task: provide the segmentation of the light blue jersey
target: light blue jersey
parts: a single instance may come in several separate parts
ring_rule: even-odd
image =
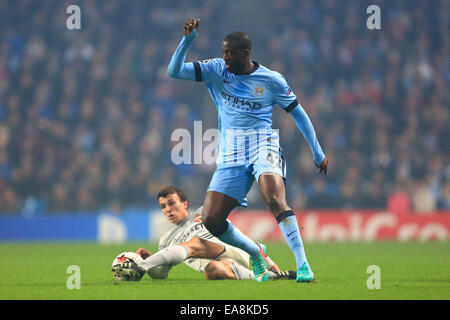
[[[254,62],[254,68],[249,75],[235,75],[227,70],[223,59],[217,58],[193,63],[196,77],[195,81],[204,81],[216,106],[218,114],[218,126],[219,136],[217,165],[236,166],[249,163],[255,163],[259,157],[268,157],[281,157],[281,151],[278,132],[272,129],[272,113],[274,105],[277,104],[287,110],[298,105],[296,97],[282,75]]]
[[[246,206],[246,196],[254,181],[258,181],[260,175],[264,173],[275,173],[286,179],[285,172],[285,163],[279,142],[279,135],[277,130],[272,129],[272,114],[275,103],[292,115],[298,127],[307,141],[313,154],[313,160],[318,166],[325,158],[309,118],[298,102],[296,97],[283,76],[277,72],[267,68],[254,61],[254,69],[247,75],[236,75],[227,70],[223,59],[217,58],[195,62],[184,63],[189,46],[197,34],[195,30],[189,35],[183,37],[172,58],[168,68],[168,74],[172,77],[178,79],[201,81],[205,83],[217,109],[219,138],[218,147],[217,167],[207,191],[217,191],[237,199],[241,205]]]

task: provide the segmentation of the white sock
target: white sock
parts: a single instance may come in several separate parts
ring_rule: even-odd
[[[236,276],[237,280],[254,280],[254,272],[240,265],[233,263],[232,262],[231,267],[233,271]],[[269,279],[273,279],[278,277],[278,275],[271,271],[269,271]]]
[[[188,258],[188,253],[187,248],[181,245],[175,245],[163,249],[154,254],[147,258],[137,265],[145,269],[145,271],[154,267],[163,265],[167,265],[171,266],[176,265],[182,262]]]
[[[269,271],[269,279],[277,279],[278,277],[278,276],[275,272],[271,271]]]
[[[236,276],[237,280],[253,280],[254,278],[254,272],[242,266],[232,262],[231,267],[233,271]]]
[[[269,271],[275,263],[274,262],[269,256],[266,256],[266,262],[265,260],[267,268]]]

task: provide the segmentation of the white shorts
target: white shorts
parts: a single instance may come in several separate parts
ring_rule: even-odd
[[[207,240],[212,242],[217,243],[225,247],[225,251],[218,256],[214,259],[190,258],[184,261],[184,263],[195,270],[200,271],[198,272],[203,272],[206,267],[211,261],[216,260],[220,260],[224,259],[232,262],[242,266],[249,269],[249,258],[250,258],[249,254],[242,250],[224,243],[217,239],[212,238]]]

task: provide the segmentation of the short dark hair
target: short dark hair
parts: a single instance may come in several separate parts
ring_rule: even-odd
[[[168,195],[176,193],[179,197],[181,201],[181,202],[188,201],[187,195],[184,192],[180,187],[174,186],[166,186],[158,192],[157,198],[158,202],[160,197],[166,198]]]
[[[224,39],[224,41],[231,42],[236,45],[239,49],[247,49],[251,50],[252,46],[252,42],[249,36],[244,32],[240,31],[236,31],[227,35]]]

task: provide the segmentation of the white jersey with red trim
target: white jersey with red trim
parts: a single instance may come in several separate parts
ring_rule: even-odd
[[[210,241],[224,246],[225,251],[216,258],[226,259],[230,259],[248,268],[249,262],[249,254],[238,248],[229,245],[221,241],[210,233],[206,228],[202,222],[202,206],[196,210],[190,213],[183,222],[175,227],[160,238],[159,246],[159,250],[184,242],[188,241],[195,237]],[[195,270],[201,272],[203,272],[207,264],[214,259],[187,258],[184,263]]]

